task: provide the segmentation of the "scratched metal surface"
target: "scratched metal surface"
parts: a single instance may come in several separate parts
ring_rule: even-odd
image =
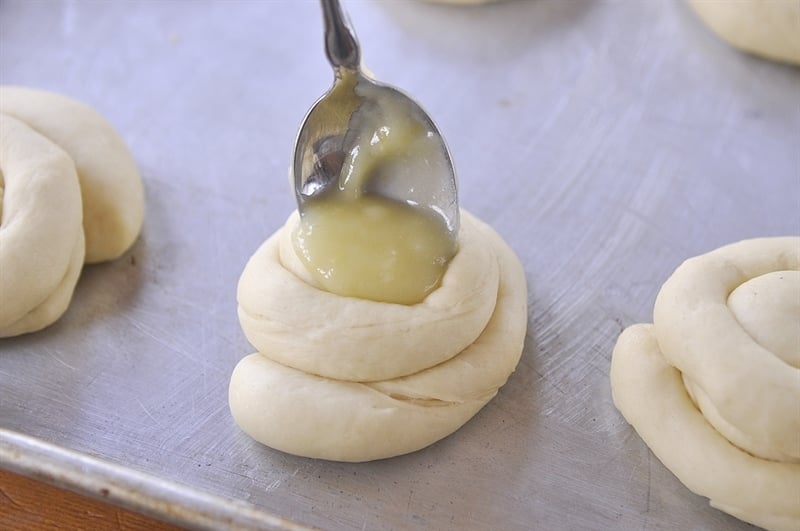
[[[294,206],[285,178],[293,136],[306,110],[332,79],[321,48],[321,24],[315,1],[141,2],[0,1],[0,81],[52,89],[91,103],[121,131],[138,161],[147,190],[147,216],[142,237],[120,261],[85,269],[67,315],[42,333],[0,341],[0,427],[157,478],[170,478],[191,491],[249,503],[262,512],[321,528],[620,529],[748,529],[684,488],[654,457],[612,406],[607,375],[612,345],[624,325],[649,320],[657,288],[684,258],[742,238],[800,232],[800,70],[739,54],[712,37],[680,2],[662,0],[601,2],[529,0],[466,9],[405,1],[346,1],[364,49],[365,60],[380,78],[412,92],[438,121],[459,169],[461,204],[492,224],[518,252],[529,280],[529,331],[521,364],[497,398],[456,434],[419,453],[370,464],[339,464],[292,457],[258,445],[238,430],[227,409],[227,382],[235,363],[251,351],[236,320],[235,285],[247,258]]]

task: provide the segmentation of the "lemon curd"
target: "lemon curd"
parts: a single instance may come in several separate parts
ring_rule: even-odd
[[[450,259],[455,253],[456,245],[446,229],[444,221],[437,214],[384,198],[363,195],[357,200],[333,198],[317,202],[305,212],[294,234],[295,250],[321,287],[332,293],[373,300],[406,304],[416,304],[437,287]]]

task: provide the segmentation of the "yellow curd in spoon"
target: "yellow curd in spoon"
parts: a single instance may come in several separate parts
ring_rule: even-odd
[[[438,286],[449,262],[458,249],[455,236],[448,228],[445,218],[434,210],[391,199],[364,191],[371,179],[382,173],[390,172],[393,178],[402,179],[404,157],[417,157],[417,161],[437,160],[432,151],[440,149],[431,138],[432,134],[416,120],[403,114],[388,98],[381,102],[380,111],[362,116],[363,130],[358,144],[350,151],[341,171],[338,190],[307,200],[303,208],[300,222],[293,235],[295,251],[320,286],[327,291],[340,295],[401,304],[414,304],[421,301]],[[442,171],[434,164],[430,164],[430,172]]]
[[[379,197],[363,196],[356,200],[333,198],[321,201],[306,210],[294,235],[295,250],[321,287],[332,293],[373,300],[409,304],[418,303],[439,284],[450,258],[455,254],[456,245],[447,232],[444,221],[436,214],[398,202]]]

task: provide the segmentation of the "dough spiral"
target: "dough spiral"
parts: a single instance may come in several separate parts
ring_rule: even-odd
[[[137,167],[124,141],[109,123],[97,112],[83,103],[52,92],[16,86],[1,86],[0,91],[0,112],[19,119],[66,151],[73,161],[80,182],[83,208],[83,221],[86,243],[85,263],[95,263],[115,259],[127,250],[137,238],[142,226],[144,213],[144,191]]]
[[[527,321],[527,301],[524,272],[514,253],[493,230],[463,210],[459,252],[450,264],[439,288],[413,307],[331,295],[308,284],[308,275],[294,254],[288,238],[297,221],[296,214],[252,256],[241,276],[238,293],[240,322],[247,336],[259,351],[241,360],[232,374],[229,395],[230,408],[238,425],[256,440],[271,447],[297,455],[343,461],[365,461],[403,454],[425,447],[457,430],[491,399],[513,371],[521,355]]]
[[[691,491],[709,498],[712,505],[743,520],[771,529],[798,529],[800,523],[800,325],[800,237],[749,239],[685,261],[662,287],[654,307],[654,325],[634,325],[622,333],[612,355],[611,382],[615,404],[655,454]]]
[[[3,191],[2,200],[2,221],[0,225],[0,337],[15,335],[36,329],[53,321],[64,312],[69,303],[84,260],[84,240],[81,228],[81,200],[78,179],[71,160],[64,151],[20,121],[0,113],[0,187]]]
[[[143,193],[142,184],[134,162],[121,138],[101,116],[86,105],[54,93],[21,87],[0,86],[0,276],[0,337],[8,337],[38,330],[56,321],[67,308],[84,262],[96,262],[116,258],[130,246],[139,234],[143,215]]]

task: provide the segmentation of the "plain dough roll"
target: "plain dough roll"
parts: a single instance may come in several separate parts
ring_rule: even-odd
[[[2,201],[2,216],[0,220],[0,338],[38,330],[52,323],[62,315],[68,305],[83,264],[84,248],[81,214],[81,200],[78,180],[72,161],[62,149],[15,118],[0,113],[0,197]]]
[[[796,531],[800,525],[800,465],[776,462],[755,457],[733,445],[714,428],[694,405],[684,386],[680,372],[665,362],[651,325],[640,324],[629,327],[621,334],[613,353],[610,373],[614,403],[660,461],[692,492],[709,498],[711,505],[740,519],[771,530]]]
[[[254,439],[271,447],[297,455],[341,461],[364,461],[390,457],[418,450],[435,442],[455,431],[491,400],[513,371],[521,355],[527,322],[527,294],[523,269],[514,253],[491,228],[462,210],[462,228],[486,249],[498,269],[494,283],[487,288],[491,295],[489,320],[479,327],[477,337],[456,354],[445,361],[398,378],[370,381],[321,377],[271,360],[272,352],[255,353],[241,360],[232,374],[229,391],[230,408],[238,425]],[[406,325],[400,322],[393,331],[387,323],[381,336],[374,337],[361,348],[378,353],[389,361],[399,356],[392,346],[392,338],[404,333]],[[351,314],[350,328],[359,329],[363,321],[377,318],[375,314],[391,313],[396,305],[371,301],[356,301],[368,303],[368,311],[361,315]],[[462,316],[448,313],[442,307],[443,317],[436,322],[443,326],[445,321],[458,322]],[[310,352],[323,359],[328,354],[323,345]],[[343,311],[354,299],[336,296]],[[294,337],[300,351],[306,336],[304,331]],[[443,282],[452,272],[448,269]],[[467,292],[472,286],[461,286]]]
[[[774,530],[800,530],[800,307],[800,237],[748,239],[687,260],[667,279],[656,300],[653,325],[634,325],[622,333],[612,355],[611,382],[614,403],[655,454],[689,489],[710,499],[711,505],[743,520]]]
[[[139,234],[143,215],[143,188],[135,163],[120,137],[104,118],[86,105],[54,93],[21,87],[0,86],[0,115],[2,119],[0,192],[0,338],[37,331],[58,319],[66,310],[84,263],[112,259],[127,250]]]
[[[774,60],[800,64],[800,1],[796,0],[689,0],[690,5],[701,20],[717,35],[732,45],[745,51]]]
[[[755,455],[770,459],[800,462],[800,368],[794,367],[753,339],[729,306],[728,297],[740,286],[774,272],[800,270],[800,238],[786,237],[748,240],[722,247],[710,253],[690,259],[683,263],[664,284],[656,300],[654,311],[655,333],[666,361],[681,371],[688,384],[688,388],[711,423],[730,441]],[[800,324],[800,314],[793,323],[787,323],[787,329],[773,332],[784,337]]]
[[[136,165],[124,141],[108,122],[98,113],[83,103],[52,92],[16,86],[0,86],[0,112],[16,117],[64,149],[73,160],[79,178],[82,196],[84,229],[86,244],[85,263],[94,263],[117,258],[131,246],[141,230],[144,212],[144,191]]]

